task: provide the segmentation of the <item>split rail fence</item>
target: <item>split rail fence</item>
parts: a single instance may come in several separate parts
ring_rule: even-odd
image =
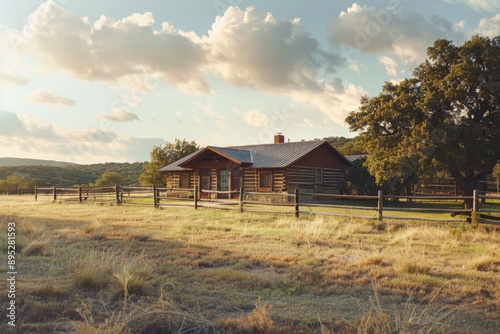
[[[327,194],[319,193],[305,193],[297,189],[292,193],[269,193],[237,191],[218,191],[200,190],[196,188],[132,187],[123,186],[105,187],[81,187],[75,188],[54,186],[52,187],[36,187],[35,192],[35,201],[44,196],[56,201],[76,201],[82,203],[89,201],[110,202],[119,205],[151,205],[155,208],[181,206],[186,207],[237,210],[241,212],[255,212],[289,214],[299,217],[301,215],[323,215],[347,217],[376,219],[380,221],[384,219],[421,220],[447,222],[462,222],[477,214],[480,223],[500,224],[500,215],[493,215],[500,212],[500,196],[474,191],[473,196],[403,196],[385,195],[380,190],[376,196]],[[468,200],[472,202],[472,209],[463,209],[463,200]]]

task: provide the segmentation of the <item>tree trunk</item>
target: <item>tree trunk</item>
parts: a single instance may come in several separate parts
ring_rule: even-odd
[[[451,174],[455,181],[457,194],[459,196],[465,196],[472,197],[474,190],[480,190],[480,181],[485,181],[486,174],[482,172],[475,176],[473,172],[467,171],[465,176],[460,172],[456,170],[452,170]],[[469,199],[464,199],[464,209],[473,209],[473,198]]]

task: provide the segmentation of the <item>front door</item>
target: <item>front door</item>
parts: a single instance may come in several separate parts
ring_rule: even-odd
[[[206,168],[204,168],[200,170],[200,198],[204,198],[205,199],[210,198],[210,194],[208,193],[203,192],[202,190],[210,190],[211,186],[210,169]]]

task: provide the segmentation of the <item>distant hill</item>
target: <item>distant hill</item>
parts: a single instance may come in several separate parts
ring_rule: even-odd
[[[47,166],[60,167],[73,166],[78,164],[73,163],[48,160],[33,159],[17,158],[4,157],[0,159],[0,167],[21,166]]]
[[[106,163],[85,165],[69,164],[67,166],[33,165],[27,165],[5,166],[0,167],[0,179],[6,179],[11,175],[17,175],[23,177],[28,181],[35,179],[43,181],[42,184],[49,185],[61,185],[68,186],[93,184],[103,173],[108,171],[120,173],[124,179],[123,185],[139,185],[138,179],[142,172],[143,162],[137,162],[135,163]],[[43,160],[31,160],[43,163]]]

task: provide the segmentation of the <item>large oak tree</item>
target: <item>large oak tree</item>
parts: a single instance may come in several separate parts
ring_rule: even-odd
[[[387,182],[397,182],[423,175],[432,170],[444,170],[455,179],[459,195],[469,196],[492,171],[500,155],[500,36],[493,38],[475,36],[460,46],[456,46],[447,40],[439,39],[427,51],[427,59],[414,70],[414,76],[397,84],[387,83],[382,87],[382,92],[376,97],[362,97],[360,109],[350,113],[346,120],[352,131],[358,131],[365,142],[369,155],[366,165],[378,183]],[[470,202],[466,201],[465,205],[470,206]]]
[[[200,149],[200,148],[195,141],[189,142],[185,140],[175,139],[174,143],[167,142],[164,146],[155,146],[150,153],[151,161],[144,164],[143,168],[143,172],[139,178],[141,185],[151,186],[149,185],[166,186],[166,181],[164,176],[157,172],[157,170],[182,158]]]

